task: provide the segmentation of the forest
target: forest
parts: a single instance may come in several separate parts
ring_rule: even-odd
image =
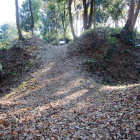
[[[99,27],[105,27],[122,28],[127,27],[129,32],[131,32],[136,29],[137,30],[139,29],[138,25],[139,25],[139,0],[134,1],[124,0],[91,0],[93,1],[88,0],[78,1],[55,0],[49,1],[51,0],[39,0],[41,1],[36,0],[28,1],[30,0],[25,0],[19,9],[18,6],[18,0],[16,3],[16,20],[17,26],[6,23],[0,26],[1,32],[0,36],[1,42],[10,41],[17,38],[16,34],[18,30],[19,39],[23,38],[27,36],[34,35],[39,37],[45,41],[45,42],[53,44],[57,44],[59,40],[63,39],[67,42],[79,36],[87,30],[94,28],[94,30]],[[136,23],[136,28],[134,27]]]
[[[0,26],[0,140],[133,140],[140,140],[140,25],[140,0],[25,0],[19,6],[19,0],[15,0],[15,23],[5,23]]]

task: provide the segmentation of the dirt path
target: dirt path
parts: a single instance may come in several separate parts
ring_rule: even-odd
[[[8,95],[0,99],[0,140],[8,139],[23,140],[23,139],[30,140],[86,140],[99,139],[103,140],[124,139],[134,138],[135,139],[139,139],[140,133],[139,117],[137,116],[139,107],[138,104],[138,99],[133,97],[137,97],[138,93],[140,90],[139,85],[115,87],[104,86],[95,82],[95,79],[88,73],[82,70],[81,64],[83,60],[75,56],[70,56],[67,52],[67,46],[43,46],[38,54],[38,59],[44,60],[44,64],[41,69],[35,72],[16,89]]]

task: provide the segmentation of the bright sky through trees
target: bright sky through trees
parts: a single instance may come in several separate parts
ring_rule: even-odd
[[[12,21],[13,22],[15,22],[16,18],[15,20],[15,0],[0,0],[0,25],[5,23],[8,22],[8,23]],[[21,5],[24,0],[17,0],[19,1],[19,5]]]

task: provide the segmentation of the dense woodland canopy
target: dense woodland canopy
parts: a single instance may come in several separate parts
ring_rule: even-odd
[[[92,28],[96,31],[97,27],[105,26],[118,28],[119,27],[123,28],[121,34],[125,33],[127,34],[132,33],[135,28],[138,29],[139,20],[140,0],[67,0],[39,0],[41,1],[35,0],[25,0],[19,9],[18,0],[15,0],[16,10],[16,20],[19,37],[19,39],[25,38],[27,35],[38,36],[48,43],[57,44],[58,40],[63,39],[67,41],[67,42],[72,39],[76,39],[76,37],[80,35],[86,30]],[[0,31],[0,38],[1,42],[8,40],[10,35],[10,39],[11,38],[15,38],[14,34],[15,34],[14,30],[17,30],[15,26],[11,28],[11,24],[4,23],[6,24],[0,26],[1,30]],[[11,31],[14,37],[11,36]]]

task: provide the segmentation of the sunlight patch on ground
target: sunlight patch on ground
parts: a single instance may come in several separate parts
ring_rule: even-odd
[[[52,62],[46,66],[44,66],[46,67],[38,71],[41,73],[46,73],[52,69],[53,69],[53,68],[55,64],[55,62]]]
[[[44,111],[49,111],[51,109],[56,108],[60,108],[65,105],[69,103],[74,100],[76,101],[78,97],[84,96],[83,95],[87,92],[89,91],[86,89],[82,89],[81,91],[75,92],[74,93],[70,95],[65,97],[65,98],[60,99],[56,101],[51,102],[47,104],[45,104],[41,106],[36,107],[32,112],[31,115],[32,113],[32,115],[37,113],[38,114]],[[84,104],[83,105],[84,107]]]
[[[10,91],[12,92],[6,95],[2,98],[4,102],[5,99],[7,103],[7,101],[11,101],[11,105],[12,104],[12,100],[15,100],[22,97],[27,95],[32,92],[42,88],[47,85],[42,81],[38,81],[38,77],[40,76],[40,72],[41,73],[46,73],[52,69],[55,63],[56,62],[53,62],[48,65],[48,66],[41,70],[41,72],[40,71],[36,72],[35,71],[32,75],[32,78],[30,80],[22,82],[17,88],[13,89],[13,91]]]
[[[83,85],[84,79],[80,78],[78,78],[74,80],[69,82],[68,84],[74,86],[72,87],[77,87]]]
[[[72,92],[74,93],[72,94],[68,96],[67,96],[63,99],[62,100],[64,103],[63,104],[67,103],[73,100],[75,100],[79,97],[82,96],[87,92],[89,91],[87,89],[83,89],[81,90],[76,92]],[[59,100],[60,102],[62,101],[60,100]]]
[[[84,80],[82,78],[78,78],[76,79],[75,79],[69,82],[65,85],[66,86],[61,88],[55,93],[58,95],[64,95],[73,89],[83,85]]]
[[[105,86],[101,87],[99,91],[113,90],[122,90],[120,89],[124,90],[122,89],[126,90],[124,89],[134,87],[136,86],[140,86],[140,84],[132,84],[130,85],[126,85],[112,86]]]
[[[51,81],[60,81],[67,78],[71,76],[69,72],[65,73],[64,73],[49,79]]]
[[[38,89],[42,88],[42,82],[41,81],[37,81],[37,79],[34,79],[34,78],[30,80],[26,82],[27,83],[23,85],[18,87],[19,88],[14,89],[14,91],[13,91],[6,96],[2,98],[4,99],[7,100],[15,100],[19,98],[23,97],[34,91],[38,90]]]

